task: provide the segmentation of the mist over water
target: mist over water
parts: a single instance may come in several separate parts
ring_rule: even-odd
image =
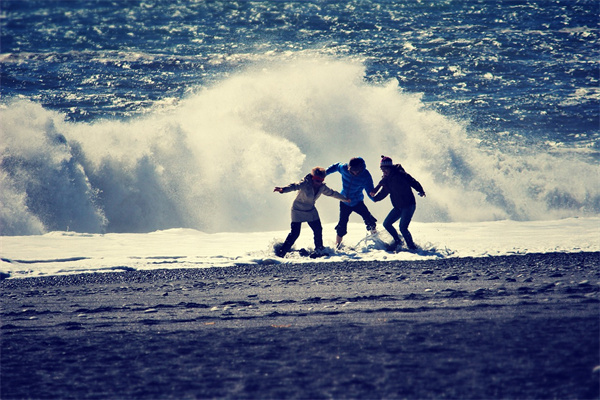
[[[66,122],[65,115],[28,100],[10,102],[0,112],[2,123],[0,136],[0,230],[3,235],[24,235],[56,230],[87,232],[145,232],[182,226],[209,232],[287,230],[293,195],[272,194],[273,187],[300,180],[314,166],[348,161],[352,156],[364,157],[376,183],[381,175],[377,164],[382,153],[401,163],[424,186],[428,197],[419,200],[415,221],[436,221],[533,220],[596,215],[600,212],[599,166],[573,154],[549,153],[541,148],[483,142],[467,123],[428,109],[419,95],[404,93],[396,79],[383,84],[366,83],[364,64],[353,60],[316,57],[300,57],[281,61],[260,62],[209,87],[202,88],[166,108],[150,110],[144,115],[125,120],[97,120],[93,122]],[[321,198],[317,204],[323,222],[337,221],[337,200]],[[391,206],[388,199],[380,203],[365,202],[381,223]],[[333,189],[342,190],[339,175],[331,175],[326,181]]]

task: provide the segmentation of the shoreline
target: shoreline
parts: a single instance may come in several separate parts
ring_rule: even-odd
[[[7,398],[341,398],[599,398],[600,253],[548,253],[480,258],[453,258],[441,260],[253,265],[199,269],[148,270],[10,279],[0,282],[2,305],[1,398]]]
[[[242,263],[228,266],[169,268],[143,269],[135,269],[125,266],[104,271],[42,275],[27,277],[8,277],[0,280],[0,285],[19,286],[19,284],[10,282],[23,281],[33,285],[41,284],[58,285],[78,284],[87,282],[92,283],[101,283],[111,281],[106,276],[113,277],[117,280],[151,280],[154,274],[166,279],[202,277],[211,278],[218,277],[222,278],[230,276],[281,273],[314,272],[327,270],[333,272],[367,268],[371,266],[392,266],[414,268],[426,268],[428,264],[437,269],[444,267],[458,269],[463,262],[474,263],[482,265],[496,264],[496,260],[517,260],[522,257],[528,258],[543,259],[547,257],[556,258],[569,258],[573,256],[583,255],[587,259],[600,264],[600,251],[580,251],[578,252],[558,252],[528,253],[505,255],[492,255],[477,257],[452,257],[436,259],[416,260],[361,260],[312,262],[308,261],[296,262],[292,259],[277,263],[265,262],[260,264],[248,263]],[[484,260],[492,261],[487,264]]]

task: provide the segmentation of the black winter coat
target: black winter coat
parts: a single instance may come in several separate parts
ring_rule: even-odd
[[[374,197],[373,201],[382,201],[389,193],[393,207],[399,209],[417,204],[412,189],[413,188],[419,193],[425,193],[420,183],[404,170],[400,164],[395,164],[391,172],[387,177],[383,177],[379,184],[382,188],[378,194]]]

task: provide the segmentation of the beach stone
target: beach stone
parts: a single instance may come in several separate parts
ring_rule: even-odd
[[[488,289],[484,288],[479,288],[475,290],[472,296],[473,299],[481,299],[487,297],[491,295],[491,293]]]
[[[596,381],[600,372],[597,357],[598,270],[595,265],[580,273],[571,267],[584,255],[568,255],[569,278],[559,287],[542,272],[531,285],[487,281],[484,273],[477,284],[470,281],[466,272],[477,262],[482,272],[494,259],[394,262],[376,269],[365,263],[283,266],[277,270],[280,280],[267,290],[258,281],[268,282],[271,270],[237,266],[225,269],[122,273],[101,276],[92,274],[54,281],[46,278],[3,281],[0,285],[3,294],[2,329],[16,339],[3,341],[3,385],[10,385],[12,395],[5,398],[39,398],[61,387],[76,391],[57,393],[57,398],[121,397],[152,398],[164,397],[179,398],[460,398],[490,398],[490,392],[504,386],[487,386],[491,375],[522,385],[512,392],[499,393],[498,398],[516,398],[518,393],[528,393],[531,398],[541,398],[549,392],[548,385],[561,378],[552,394],[561,398],[596,398],[583,391],[574,393],[578,382],[589,386],[591,370]],[[193,302],[167,301],[152,303],[168,289],[173,298],[179,295],[160,283],[185,279],[188,284],[204,279],[209,285],[194,292]],[[47,369],[47,384],[37,392],[16,391],[33,364],[36,372]],[[566,255],[503,257],[516,265],[495,270],[502,278],[519,274],[522,261],[567,257]],[[107,361],[115,375],[129,378],[131,371],[141,380],[115,379],[116,388],[105,383]],[[319,382],[314,391],[301,391],[305,386],[288,388],[290,382],[302,375],[302,383]],[[432,383],[442,388],[437,392],[411,392],[416,381],[429,388]],[[421,277],[421,282],[401,283],[395,281],[400,273]],[[89,285],[111,285],[118,294],[110,298],[101,286],[77,287],[79,281]],[[308,283],[311,278],[331,273],[321,286]],[[43,288],[38,298],[24,298],[31,288]],[[206,383],[206,387],[190,393],[190,382]],[[261,383],[253,393],[226,388],[248,389],[250,383]],[[476,376],[482,389],[473,395],[472,376]],[[529,290],[538,298],[524,302],[520,296]],[[79,372],[72,360],[86,361],[85,370]],[[340,383],[337,392],[327,392],[336,378]],[[214,283],[224,275],[229,290]],[[57,282],[69,283],[64,292],[58,291]],[[461,283],[444,280],[452,275],[461,277]],[[576,290],[577,297],[565,294],[566,287]],[[435,271],[434,276],[421,276],[423,269]],[[162,311],[154,316],[140,314],[155,309]],[[75,319],[78,314],[91,316],[95,320]],[[306,285],[285,283],[289,279],[298,279]],[[528,392],[537,376],[537,392]],[[69,301],[55,302],[57,292]],[[348,392],[350,386],[361,387],[364,391]],[[271,327],[290,327],[274,334]],[[130,286],[125,292],[116,290],[127,282]],[[378,385],[362,385],[367,377]],[[60,381],[54,379],[57,366],[60,370]],[[464,367],[468,375],[456,376]],[[262,382],[252,370],[266,377]],[[33,315],[40,320],[22,321]],[[235,377],[221,385],[223,377]],[[330,362],[340,359],[343,367]],[[554,369],[545,369],[550,360]],[[379,275],[379,282],[368,277]],[[17,293],[22,300],[11,300]],[[398,392],[400,386],[411,390]],[[164,382],[164,388],[152,386]]]

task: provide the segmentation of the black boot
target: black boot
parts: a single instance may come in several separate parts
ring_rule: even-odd
[[[284,247],[280,247],[280,248],[276,250],[276,255],[279,257],[283,258],[287,252],[288,251],[283,248]]]
[[[287,241],[275,247],[275,254],[279,257],[283,258],[291,248],[291,246]]]
[[[387,249],[385,249],[389,252],[393,252],[394,253],[398,251],[402,246],[402,240],[398,238],[399,239],[395,239],[395,240],[392,244],[388,245]]]

